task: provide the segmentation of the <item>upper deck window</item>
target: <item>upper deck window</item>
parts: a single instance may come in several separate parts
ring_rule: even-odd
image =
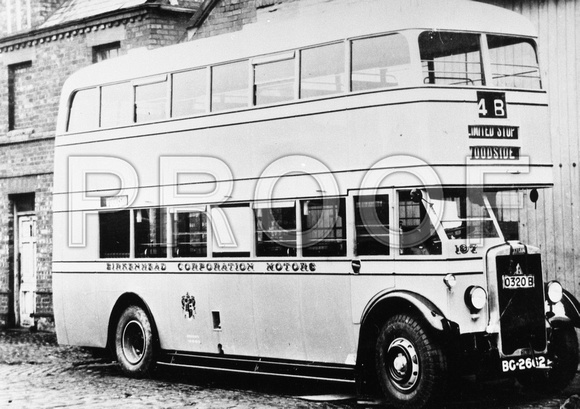
[[[301,52],[300,89],[300,98],[319,97],[344,92],[346,83],[345,78],[345,58],[344,43],[338,43],[329,45],[306,49]]]
[[[425,84],[453,85],[464,86],[476,86],[485,85],[481,60],[480,43],[480,35],[463,33],[430,31],[421,33],[419,37],[419,43],[423,74]]]
[[[352,91],[359,91],[399,86],[404,80],[405,76],[404,74],[409,72],[410,62],[410,57],[408,43],[404,36],[400,34],[389,35],[355,40],[352,43]]]
[[[491,35],[487,36],[492,72],[492,85],[500,87],[529,88],[527,89],[541,89],[541,82],[539,66],[534,45],[530,40],[519,38]]]
[[[212,67],[212,112],[238,108],[248,107],[249,103],[249,67],[247,61],[238,62]]]
[[[173,74],[172,91],[172,117],[181,117],[200,114],[207,112],[207,69],[200,69],[196,70]]]
[[[135,118],[136,122],[153,121],[167,118],[168,98],[167,80],[144,84],[135,86]]]
[[[116,85],[105,86],[101,88],[101,127],[110,127],[126,125],[133,122],[133,86],[129,83],[114,84]]]
[[[292,100],[294,99],[295,67],[294,52],[273,60],[266,60],[259,62],[254,62],[254,104],[258,105],[276,103]]]
[[[90,89],[82,90],[75,93],[72,100],[69,117],[68,130],[70,132],[74,132],[95,129],[99,127],[99,92],[98,88],[92,88]]]

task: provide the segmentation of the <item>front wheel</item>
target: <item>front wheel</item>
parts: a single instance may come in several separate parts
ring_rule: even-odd
[[[117,360],[125,374],[134,377],[142,377],[148,375],[153,365],[154,342],[151,324],[148,316],[142,308],[133,305],[127,308],[120,317],[116,328],[115,339],[115,348]]]
[[[402,314],[391,317],[382,328],[377,339],[375,357],[378,379],[383,393],[389,404],[397,408],[422,408],[436,400],[444,393],[447,379],[447,360],[438,341],[431,332],[430,328],[426,328],[419,320],[412,316]]]
[[[542,370],[537,370],[523,373],[517,376],[518,381],[525,387],[531,389],[542,392],[552,392],[559,391],[567,387],[574,377],[576,373],[579,363],[578,348],[578,341],[575,328],[571,326],[556,328],[552,330],[550,343],[548,347],[548,357],[552,362],[551,367],[548,371]]]

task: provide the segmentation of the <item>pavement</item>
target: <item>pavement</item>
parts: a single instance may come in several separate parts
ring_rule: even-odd
[[[76,347],[58,345],[54,333],[19,330],[0,330],[0,408],[180,408],[185,407],[203,409],[247,408],[350,409],[375,409],[379,406],[374,402],[357,401],[352,388],[334,384],[324,384],[251,375],[244,376],[195,370],[179,370],[161,371],[149,379],[131,379],[123,376],[116,364],[101,358],[94,358],[89,351]],[[454,385],[441,409],[580,409],[580,373],[565,391],[551,397],[524,390],[512,381],[479,383],[474,380],[464,380]]]

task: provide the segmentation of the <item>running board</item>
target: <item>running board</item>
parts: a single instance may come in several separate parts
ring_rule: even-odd
[[[252,374],[258,374],[285,377],[349,383],[355,383],[355,370],[354,366],[303,361],[289,361],[274,359],[239,356],[200,354],[176,351],[165,351],[157,364],[166,366],[181,367]]]

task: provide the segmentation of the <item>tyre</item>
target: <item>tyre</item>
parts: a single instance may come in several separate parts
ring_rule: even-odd
[[[548,347],[548,357],[552,362],[551,369],[547,370],[538,370],[526,372],[517,375],[517,380],[523,386],[530,389],[541,392],[554,392],[559,391],[567,387],[575,376],[579,362],[578,351],[578,341],[574,326],[567,326],[566,327],[554,328],[552,332],[550,343]]]
[[[432,335],[431,330],[414,317],[406,314],[402,314],[391,317],[382,328],[377,339],[375,359],[378,380],[387,402],[395,408],[422,408],[437,400],[443,395],[447,382],[447,359],[436,338]]]
[[[148,316],[142,308],[133,305],[129,307],[123,312],[118,321],[115,334],[115,349],[117,360],[123,372],[127,375],[138,378],[149,375],[154,363],[154,341],[151,324]]]

